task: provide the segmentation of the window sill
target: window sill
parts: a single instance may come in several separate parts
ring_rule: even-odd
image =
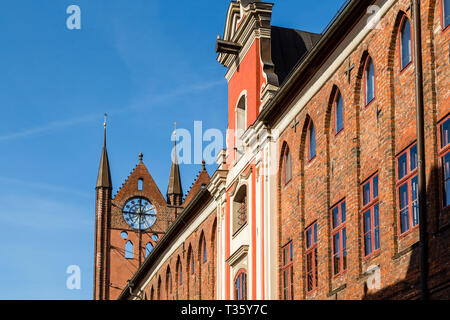
[[[396,260],[408,253],[418,248],[419,244],[419,242],[415,242],[415,243],[408,247],[402,251],[395,254],[392,258],[392,260]]]
[[[246,224],[244,224],[241,226],[233,233],[232,238],[233,239],[235,239],[240,232],[241,234],[241,232],[248,224],[247,220],[245,223]]]

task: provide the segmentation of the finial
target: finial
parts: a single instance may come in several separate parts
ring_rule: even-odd
[[[217,34],[217,40],[221,40],[221,38],[220,34]]]
[[[202,170],[206,170],[205,165],[206,164],[205,160],[202,160]]]
[[[104,115],[104,125],[105,129],[107,125],[107,116],[108,116],[106,112]]]
[[[139,153],[139,163],[143,163],[143,153]]]

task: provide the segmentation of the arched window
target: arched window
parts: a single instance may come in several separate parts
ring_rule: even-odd
[[[127,241],[125,245],[125,258],[128,259],[133,259],[134,255],[134,251],[133,244],[131,241]]]
[[[169,298],[168,294],[172,294],[172,279],[171,274],[170,267],[167,268],[166,277],[166,285],[167,299]]]
[[[138,182],[138,190],[141,191],[143,190],[143,179],[139,179]]]
[[[233,234],[237,233],[240,229],[244,227],[247,222],[247,210],[248,206],[247,201],[247,189],[244,184],[237,192],[234,198],[233,203]]]
[[[247,275],[245,270],[240,270],[237,275],[235,279],[235,300],[247,300]]]
[[[335,97],[335,134],[338,134],[344,127],[344,114],[343,107],[344,109],[342,95],[341,95],[339,90],[338,90]]]
[[[150,242],[148,244],[147,242],[145,253],[145,257],[147,257],[152,251],[154,247],[153,246]]]
[[[203,234],[202,247],[202,257],[203,257],[202,261],[205,262],[207,261],[207,247],[204,235]]]
[[[365,69],[365,87],[366,105],[368,105],[375,97],[375,74],[374,65],[372,60],[370,56],[367,59]]]
[[[178,256],[177,268],[177,272],[179,285],[182,285],[183,283],[183,273],[181,261],[179,257]]]
[[[291,156],[290,151],[288,146],[286,146],[286,148],[284,158],[284,180],[285,184],[289,183],[291,181],[292,177],[292,173]]]
[[[236,131],[235,135],[236,141],[236,159],[239,160],[243,154],[245,150],[244,149],[244,145],[242,139],[241,139],[246,129],[246,98],[244,94],[240,99],[236,109]]]
[[[154,288],[152,285],[150,295],[150,300],[154,300]]]
[[[309,160],[312,160],[316,155],[316,139],[315,128],[314,124],[312,120],[310,120],[308,132],[309,136]]]
[[[409,65],[412,60],[412,50],[411,31],[411,27],[409,19],[405,16],[404,16],[402,20],[400,32],[400,47],[401,57],[401,69],[403,69],[408,65]]]
[[[450,22],[450,0],[442,0],[442,4],[443,24],[443,28],[445,29],[449,26]]]
[[[194,274],[195,272],[195,264],[192,247],[190,247],[188,253],[188,262],[190,269],[191,274]]]

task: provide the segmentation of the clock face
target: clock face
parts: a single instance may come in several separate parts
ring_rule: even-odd
[[[123,209],[123,216],[125,220],[129,226],[135,229],[141,230],[145,230],[151,227],[155,223],[156,219],[156,213],[154,208],[152,204],[147,200],[143,198],[134,198],[126,202]]]

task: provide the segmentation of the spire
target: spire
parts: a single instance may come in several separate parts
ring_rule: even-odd
[[[103,147],[100,163],[97,181],[96,188],[111,188],[112,190],[112,186],[110,170],[108,157],[106,143],[106,129],[107,125],[106,120],[107,114],[105,114],[104,128],[104,132]]]
[[[167,195],[167,202],[172,205],[181,205],[182,203],[183,194],[181,182],[180,171],[177,158],[176,143],[176,121],[175,124],[175,129],[174,134],[175,138],[174,145],[174,154],[172,160],[171,170],[170,172],[168,188]]]

